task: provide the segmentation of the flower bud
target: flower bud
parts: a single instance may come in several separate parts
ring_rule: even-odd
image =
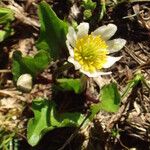
[[[18,78],[17,83],[17,87],[21,90],[25,92],[29,92],[32,88],[32,76],[29,74],[23,74]]]

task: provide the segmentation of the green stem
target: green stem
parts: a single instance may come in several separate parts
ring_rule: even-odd
[[[106,12],[106,4],[105,0],[101,0],[100,4],[101,6],[100,21],[103,17],[104,17],[104,15]]]
[[[148,89],[149,91],[150,89],[150,88],[146,81],[145,80],[143,76],[140,72],[139,70],[138,74],[137,72],[135,76],[127,85],[126,88],[121,97],[123,98],[121,99],[125,98],[126,95],[130,92],[132,88],[136,86],[139,82],[142,82]]]
[[[126,96],[131,90],[134,86],[134,82],[132,80],[129,84],[128,82],[126,89],[125,87],[125,90],[121,96],[121,97],[123,100]]]

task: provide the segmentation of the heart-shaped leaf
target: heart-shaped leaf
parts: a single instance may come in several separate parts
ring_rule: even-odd
[[[116,112],[119,108],[120,103],[121,99],[120,95],[118,91],[117,86],[115,83],[110,83],[112,84],[104,85],[102,88],[100,92],[100,102],[96,104],[91,105],[90,110],[91,110],[91,114],[90,119],[93,119],[94,115],[98,113],[100,110],[104,110],[108,112]]]
[[[52,106],[52,104],[50,105],[48,105],[48,101],[44,101],[43,99],[35,99],[37,100],[33,101],[32,106],[32,111],[33,109],[35,119],[30,119],[28,123],[27,130],[27,136],[29,144],[32,144],[30,145],[35,146],[39,141],[44,133],[44,129],[48,128],[50,126],[50,122],[49,118],[50,119],[47,113],[49,108],[50,110]]]
[[[100,95],[100,101],[101,99],[100,105],[101,109],[102,109],[109,112],[116,112],[119,108],[121,98],[117,88],[117,85],[114,83],[110,83],[112,84],[105,85],[102,89]]]
[[[27,135],[28,143],[33,146],[37,145],[39,141],[43,136],[46,132],[50,131],[56,128],[67,127],[78,127],[84,120],[84,116],[80,113],[75,112],[73,113],[65,113],[61,114],[57,112],[56,107],[54,101],[50,101],[42,99],[43,98],[39,98],[34,100],[32,105],[32,109],[34,113],[34,118],[30,119],[28,123],[27,130]]]
[[[49,54],[45,51],[39,51],[34,57],[28,56],[22,57],[22,53],[19,51],[15,51],[13,55],[12,74],[13,72],[14,81],[18,81],[16,80],[18,79],[20,75],[27,73],[31,74],[34,78],[35,78],[37,74],[44,70],[48,65],[50,63],[50,59]]]

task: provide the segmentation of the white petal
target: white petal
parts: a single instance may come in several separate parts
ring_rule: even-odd
[[[81,22],[77,28],[78,30],[77,34],[77,38],[81,38],[87,35],[88,35],[89,29],[89,23],[83,22],[82,24]]]
[[[68,28],[67,39],[73,48],[75,45],[75,44],[77,37],[76,33],[73,27],[70,27]]]
[[[119,38],[118,39],[114,39],[114,40],[107,41],[108,49],[109,53],[113,53],[118,51],[122,49],[126,43],[126,40]]]
[[[68,61],[74,65],[75,66],[75,70],[77,70],[81,68],[81,65],[76,61],[75,61],[73,57],[68,57]]]
[[[120,60],[122,57],[123,56],[119,57],[115,57],[109,56],[107,57],[107,61],[103,66],[103,68],[108,68],[112,66],[115,62]]]
[[[96,36],[100,35],[102,39],[103,37],[104,40],[108,40],[116,33],[117,29],[117,26],[113,24],[107,24],[109,25],[105,25],[98,28],[93,32],[91,33]]]
[[[99,71],[91,73],[83,70],[81,68],[80,70],[81,72],[89,77],[97,77],[101,75],[108,75],[112,73],[110,72],[101,72]]]
[[[74,57],[74,51],[72,47],[70,45],[68,40],[66,40],[66,44],[69,51],[70,56],[73,57]]]

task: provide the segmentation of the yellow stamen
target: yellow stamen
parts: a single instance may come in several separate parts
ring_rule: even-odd
[[[106,42],[99,36],[88,35],[86,36],[82,37],[84,38],[77,39],[76,44],[74,50],[74,59],[79,62],[79,63],[82,67],[82,69],[86,71],[91,73],[97,71],[95,70],[100,70],[106,62],[107,54],[108,54]]]

